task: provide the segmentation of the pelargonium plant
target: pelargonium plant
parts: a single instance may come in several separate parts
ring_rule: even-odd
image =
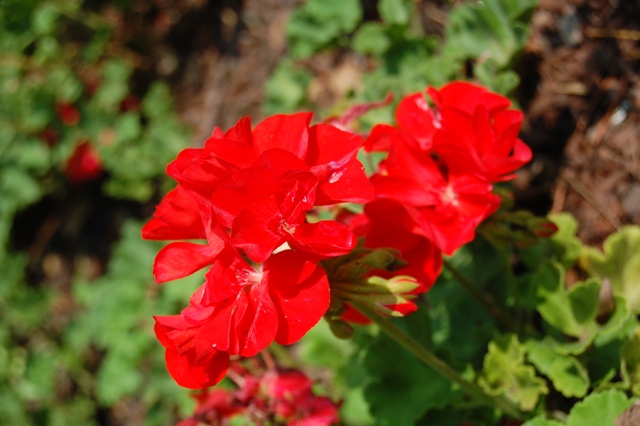
[[[204,389],[224,379],[232,359],[256,356],[273,342],[283,345],[295,343],[325,316],[336,334],[347,338],[353,323],[375,321],[391,334],[398,333],[385,318],[406,315],[418,309],[412,301],[433,286],[442,268],[443,258],[474,239],[477,226],[498,209],[502,198],[494,192],[494,184],[512,179],[516,170],[531,159],[531,151],[518,137],[523,114],[510,108],[509,99],[468,82],[453,82],[437,90],[433,88],[402,98],[395,113],[396,125],[378,124],[364,137],[349,130],[348,121],[369,108],[362,106],[344,120],[334,119],[311,126],[312,113],[270,116],[253,127],[248,116],[225,132],[217,127],[201,148],[185,149],[166,169],[178,185],[166,195],[142,231],[143,239],[180,241],[167,244],[157,255],[153,272],[158,284],[177,279],[208,267],[205,280],[179,315],[156,317],[155,333],[166,351],[167,370],[179,385],[192,389]],[[437,368],[470,394],[490,400],[508,413],[511,408],[506,401],[490,397],[446,368]],[[357,153],[379,151],[386,155],[373,174],[368,177]],[[419,358],[433,366],[431,353]]]

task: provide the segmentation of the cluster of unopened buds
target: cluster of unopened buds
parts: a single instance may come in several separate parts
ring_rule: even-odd
[[[523,114],[510,108],[510,100],[476,85],[456,81],[437,90],[432,88],[403,98],[396,109],[396,125],[377,124],[366,137],[350,131],[343,119],[311,125],[312,113],[272,116],[253,127],[247,117],[225,132],[216,128],[201,148],[186,149],[167,167],[167,174],[177,181],[177,187],[167,194],[141,232],[145,239],[182,241],[170,243],[159,252],[153,270],[158,283],[181,278],[206,267],[205,283],[192,295],[189,305],[178,315],[156,317],[155,333],[166,350],[167,371],[183,387],[198,389],[217,384],[227,373],[230,357],[252,357],[275,342],[286,346],[297,341],[324,316],[343,325],[366,320],[357,309],[361,305],[380,315],[399,316],[415,311],[414,298],[430,289],[442,269],[443,258],[474,239],[477,226],[500,207],[501,197],[493,192],[493,184],[513,179],[515,170],[530,160],[531,151],[518,137]],[[373,151],[387,155],[368,176],[358,157],[362,150],[365,158]],[[361,106],[354,117],[372,106]]]
[[[228,375],[235,387],[220,387],[213,389],[206,388],[199,393],[193,395],[196,401],[196,407],[193,416],[180,422],[177,426],[227,425],[233,419],[241,418],[247,424],[285,424],[289,426],[328,426],[339,422],[338,410],[340,406],[327,397],[316,395],[312,389],[313,381],[299,370],[284,370],[273,367],[266,369],[260,367],[255,357],[248,367],[236,362],[232,362]]]

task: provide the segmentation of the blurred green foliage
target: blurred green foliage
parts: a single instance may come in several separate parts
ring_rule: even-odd
[[[17,214],[43,200],[72,200],[71,194],[144,202],[150,201],[154,193],[165,184],[164,170],[168,162],[189,143],[188,131],[176,119],[167,85],[159,81],[133,91],[136,62],[126,46],[116,43],[110,24],[78,1],[52,0],[0,2],[0,210],[0,374],[0,425],[26,425],[113,424],[122,415],[140,419],[138,424],[165,425],[190,412],[193,404],[185,391],[177,387],[166,373],[162,348],[154,341],[152,313],[172,313],[179,309],[195,286],[193,280],[159,293],[150,273],[153,259],[160,246],[140,240],[140,222],[127,221],[103,275],[96,279],[83,275],[81,264],[87,260],[78,247],[69,247],[71,265],[76,264],[69,288],[26,273],[43,267],[27,254],[12,250],[16,246],[29,246],[29,242],[14,239],[29,238],[29,232],[11,232]],[[105,174],[96,181],[84,183],[70,182],[65,172],[72,151],[85,141],[98,153]],[[28,226],[41,234],[43,223],[34,222]],[[98,241],[104,248],[110,243]]]
[[[512,68],[528,37],[529,19],[536,1],[491,0],[482,2],[462,2],[451,9],[442,35],[425,33],[420,3],[404,0],[378,0],[377,5],[377,19],[364,21],[362,6],[358,1],[313,1],[304,2],[292,15],[287,26],[289,46],[288,56],[278,66],[266,86],[265,110],[269,113],[291,112],[302,107],[316,109],[320,107],[309,97],[308,86],[315,76],[311,64],[314,55],[330,53],[355,57],[360,63],[367,62],[371,64],[358,77],[361,83],[355,91],[349,95],[349,102],[368,102],[381,101],[388,92],[395,93],[397,102],[400,96],[425,89],[428,85],[439,86],[456,79],[472,79],[499,93],[508,94],[520,82]],[[364,116],[361,124],[365,127],[381,122],[391,122],[393,105],[386,108],[372,111]],[[331,108],[341,108],[342,99]]]
[[[166,425],[192,412],[193,404],[186,391],[178,387],[165,371],[162,349],[153,336],[153,314],[176,314],[202,279],[199,275],[158,289],[150,275],[159,244],[140,240],[140,221],[127,218],[102,274],[95,278],[82,273],[83,256],[73,250],[75,270],[68,289],[28,277],[33,261],[26,252],[16,251],[11,236],[15,216],[47,197],[64,200],[66,195],[81,189],[65,177],[68,158],[79,143],[88,142],[99,154],[105,173],[97,182],[103,197],[143,204],[168,187],[163,168],[188,142],[188,134],[176,119],[168,86],[159,80],[133,91],[136,74],[135,54],[115,42],[109,23],[76,0],[29,0],[0,2],[0,276],[0,425],[92,425],[117,423],[119,414],[145,425]],[[638,322],[640,233],[637,227],[625,228],[604,243],[604,252],[583,246],[575,235],[577,224],[570,216],[551,217],[560,230],[548,240],[533,239],[527,248],[490,236],[491,230],[447,259],[448,267],[421,303],[419,312],[394,322],[469,379],[493,394],[506,396],[530,416],[525,426],[609,424],[640,395],[640,326]],[[286,29],[290,48],[266,84],[264,109],[269,113],[294,111],[302,107],[318,109],[307,89],[317,76],[309,65],[315,55],[335,51],[372,64],[358,77],[362,84],[332,107],[337,110],[350,103],[381,101],[389,91],[399,96],[456,79],[473,79],[500,93],[509,94],[519,82],[512,68],[526,40],[533,0],[491,0],[456,3],[441,34],[425,34],[418,3],[407,0],[378,0],[377,18],[366,20],[358,0],[308,0],[293,13]],[[420,363],[374,327],[359,327],[351,341],[336,340],[325,323],[313,329],[282,362],[324,371],[327,392],[342,402],[341,417],[349,425],[499,425],[501,414],[468,400],[457,387]],[[392,122],[393,105],[371,111],[361,118],[364,129],[378,122]],[[63,117],[59,106],[68,105],[78,114],[77,120]],[[581,278],[567,283],[568,271]],[[465,292],[463,285],[471,285],[477,293]]]

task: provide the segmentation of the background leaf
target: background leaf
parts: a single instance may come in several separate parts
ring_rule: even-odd
[[[617,416],[630,407],[632,403],[621,390],[610,389],[602,392],[592,394],[588,396],[582,401],[575,404],[570,413],[567,419],[567,426],[601,425],[604,426],[613,425]]]

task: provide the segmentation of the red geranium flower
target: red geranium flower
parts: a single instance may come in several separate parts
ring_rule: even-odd
[[[57,114],[59,118],[62,123],[68,126],[73,126],[77,125],[80,121],[81,115],[77,108],[71,103],[65,103],[57,103],[55,107]]]
[[[285,243],[294,248],[322,257],[346,254],[355,246],[355,238],[346,226],[333,221],[306,223],[306,213],[314,206],[346,201],[361,202],[369,200],[374,192],[356,155],[364,139],[325,124],[309,127],[310,112],[290,116],[280,115],[269,118],[251,130],[249,118],[243,119],[225,133],[216,128],[202,149],[186,149],[167,167],[167,173],[178,181],[178,187],[167,195],[142,231],[143,238],[152,239],[206,239],[208,244],[202,245],[186,242],[172,243],[159,253],[154,266],[157,282],[163,282],[187,275],[212,263],[224,245],[231,244],[243,250],[255,262],[264,262],[275,249]]]
[[[88,142],[84,142],[76,146],[76,147],[67,161],[64,172],[68,179],[74,184],[78,184],[97,179],[101,175],[103,170],[99,156]]]

